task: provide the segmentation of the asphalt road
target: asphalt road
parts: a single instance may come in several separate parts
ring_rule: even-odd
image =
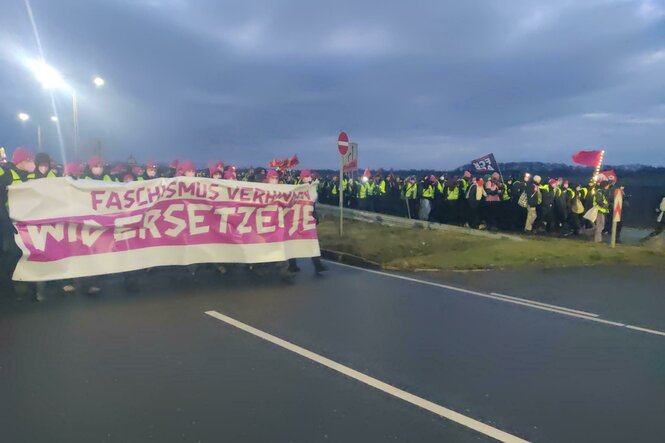
[[[107,278],[104,293],[98,297],[52,295],[41,304],[4,298],[0,306],[0,442],[146,442],[182,442],[256,441],[276,442],[491,441],[484,434],[429,412],[205,314],[208,310],[218,312],[412,394],[525,440],[546,442],[579,441],[595,442],[662,441],[665,435],[665,337],[431,285],[332,264],[326,277],[315,277],[309,263],[302,263],[303,273],[291,284],[272,278],[204,275],[196,280],[175,278],[174,270],[158,270],[143,278],[141,293],[126,294],[117,278]]]

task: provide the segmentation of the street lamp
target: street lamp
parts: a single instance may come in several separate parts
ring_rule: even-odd
[[[27,113],[21,112],[19,112],[18,115],[18,119],[23,122],[29,121],[30,117]]]
[[[30,60],[27,64],[29,68],[33,73],[35,77],[44,89],[51,90],[59,89],[64,90],[70,89],[70,88],[65,81],[59,71],[46,63],[44,59]]]
[[[93,83],[94,83],[96,87],[101,87],[105,85],[105,80],[102,78],[98,76],[97,76],[93,79]]]
[[[52,122],[57,123],[58,121],[58,117],[56,116],[51,116],[50,119]]]

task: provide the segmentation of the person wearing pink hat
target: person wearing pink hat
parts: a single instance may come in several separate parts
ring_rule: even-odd
[[[273,169],[267,171],[264,183],[273,184],[279,184],[279,173],[275,170],[271,170]]]
[[[184,160],[178,164],[178,169],[177,176],[192,177],[196,177],[196,168],[193,162],[188,160]]]
[[[63,176],[67,177],[71,177],[75,179],[81,178],[83,170],[80,164],[75,162],[69,162],[64,165]]]
[[[149,180],[159,178],[158,171],[159,168],[157,162],[151,160],[146,162],[144,170],[142,174],[138,178],[138,180]]]
[[[236,172],[234,167],[228,166],[224,172],[223,180],[236,180]]]
[[[312,257],[312,261],[316,274],[320,274],[327,271],[328,269],[322,262],[320,257]],[[303,184],[312,184],[312,176],[311,172],[307,170],[303,170],[300,174],[300,179]],[[301,272],[297,264],[297,260],[294,258],[288,261],[289,265],[288,270],[293,273]],[[313,214],[317,224],[318,224],[318,218],[314,210]]]
[[[37,302],[43,300],[43,291],[39,291],[35,284],[28,284],[21,282],[12,282],[11,277],[18,262],[22,254],[21,249],[15,244],[13,227],[8,215],[7,204],[8,187],[14,185],[24,182],[30,179],[30,174],[34,173],[35,169],[34,155],[29,149],[22,147],[17,147],[13,153],[11,162],[5,164],[0,167],[0,244],[4,258],[6,270],[6,274],[2,275],[2,279],[8,282],[7,286],[12,287],[15,293],[19,296],[30,291],[34,291]]]
[[[104,162],[102,158],[98,156],[92,156],[88,162],[88,170],[84,178],[88,179],[104,181],[114,181],[109,174],[105,172],[105,167]]]
[[[223,177],[224,169],[224,165],[221,161],[219,162],[210,162],[208,166],[209,173],[209,177],[215,179],[220,179]]]
[[[494,172],[484,186],[486,197],[485,196],[486,219],[486,226],[488,230],[496,231],[498,228],[500,212],[501,190],[500,175],[496,172]]]
[[[313,178],[312,175],[311,171],[305,169],[300,171],[299,178],[296,180],[295,184],[300,184],[305,183],[304,179],[308,178],[310,180],[307,182],[311,182]]]

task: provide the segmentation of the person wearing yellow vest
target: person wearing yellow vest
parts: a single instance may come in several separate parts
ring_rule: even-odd
[[[158,171],[158,164],[154,161],[150,161],[146,162],[145,169],[142,175],[138,176],[138,180],[149,180],[159,178]]]
[[[539,187],[542,196],[542,200],[540,208],[540,212],[538,220],[538,224],[544,223],[546,226],[546,232],[549,233],[553,232],[555,226],[554,205],[557,181],[554,179],[550,179],[548,183]]]
[[[15,243],[13,226],[9,217],[7,196],[8,192],[7,188],[12,185],[18,184],[28,180],[28,175],[34,173],[35,169],[34,155],[29,149],[22,147],[17,147],[13,153],[12,157],[12,161],[0,166],[0,241],[2,248],[2,274],[3,286],[7,286],[10,290],[14,290],[20,298],[22,293],[29,289],[26,285],[17,284],[11,281],[14,270],[22,254],[20,249]]]
[[[50,156],[46,153],[40,152],[35,157],[35,171],[27,175],[27,179],[30,180],[46,178],[53,178],[57,177],[56,173],[52,169],[52,164]],[[35,285],[36,288],[35,293],[35,297],[37,301],[43,301],[45,298],[46,286],[46,282],[37,282]],[[68,281],[63,287],[64,292],[71,292],[75,289]]]
[[[378,174],[374,177],[369,179],[367,183],[368,191],[368,210],[375,212],[382,212],[381,202],[380,198],[381,192],[381,178]]]
[[[610,208],[608,195],[610,184],[608,181],[603,181],[595,192],[593,202],[594,207],[597,208],[597,215],[594,228],[594,242],[598,243],[602,242],[602,234],[605,227],[606,216],[609,214]]]
[[[460,180],[460,188],[461,192],[460,199],[460,203],[458,207],[460,212],[459,216],[463,224],[469,224],[471,216],[471,212],[468,199],[467,198],[469,188],[472,184],[473,180],[472,174],[468,171],[464,171],[463,176]]]
[[[533,177],[533,182],[532,184],[525,180],[525,187],[523,192],[525,193],[527,201],[527,213],[525,221],[524,232],[528,234],[533,233],[534,224],[537,219],[538,215],[537,211],[542,202],[542,196],[540,188],[541,180],[540,176],[537,175]]]
[[[35,158],[35,170],[27,175],[27,179],[30,180],[40,178],[53,178],[57,177],[56,173],[52,168],[52,163],[49,155],[43,152],[37,154]]]
[[[414,176],[410,176],[406,181],[403,188],[404,192],[404,196],[406,200],[408,207],[408,213],[407,215],[411,218],[416,218],[418,214],[419,209],[418,192],[418,185]]]
[[[432,207],[432,202],[434,198],[435,194],[435,189],[437,181],[434,175],[427,177],[426,175],[421,182],[419,191],[420,199],[420,206],[418,215],[419,219],[425,221],[429,221]]]
[[[448,224],[459,224],[462,222],[460,218],[460,206],[462,191],[460,182],[457,177],[451,177],[446,183],[445,187],[443,189],[443,207],[442,222]]]
[[[357,205],[359,210],[367,211],[369,208],[369,199],[370,195],[369,182],[369,170],[366,170],[360,182],[357,187],[356,191],[357,195]]]
[[[580,216],[583,212],[583,206],[582,208],[582,212],[575,212],[576,207],[579,203],[576,190],[572,189],[568,180],[563,180],[562,189],[566,214],[565,223],[568,230],[567,235],[571,233],[574,235],[579,235],[581,226],[580,220]]]
[[[88,179],[106,181],[114,181],[109,174],[105,172],[104,161],[98,156],[92,156],[88,162],[88,170],[83,178]]]

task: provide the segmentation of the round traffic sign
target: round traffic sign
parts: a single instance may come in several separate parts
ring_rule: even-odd
[[[339,133],[338,142],[338,149],[341,155],[345,155],[348,151],[349,143],[348,135],[343,131]]]

